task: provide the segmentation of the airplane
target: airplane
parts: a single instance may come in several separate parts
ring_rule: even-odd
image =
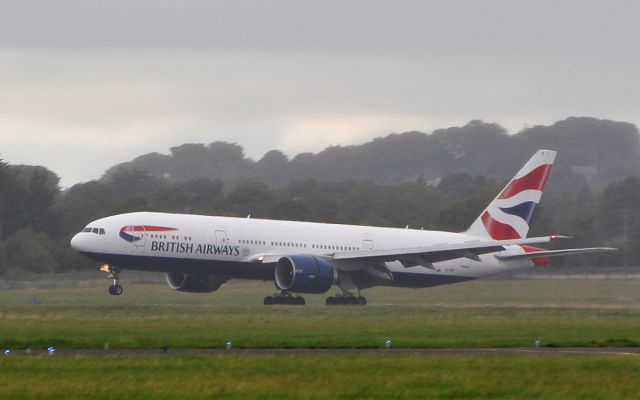
[[[407,288],[423,288],[466,281],[506,272],[550,263],[550,257],[583,253],[617,250],[609,247],[601,247],[549,250],[532,246],[563,237],[555,235],[526,238],[535,208],[539,203],[556,155],[555,151],[538,150],[465,232],[440,231],[259,219],[148,212],[136,212],[111,216],[93,221],[71,239],[73,249],[99,263],[112,281],[108,291],[112,295],[122,295],[123,289],[119,283],[120,272],[125,269],[164,272],[168,286],[172,289],[185,292],[206,293],[216,291],[231,278],[272,281],[280,292],[263,300],[265,305],[282,304],[305,305],[303,294],[322,294],[337,286],[342,293],[326,298],[326,305],[365,305],[367,300],[359,291],[376,286],[387,286]]]

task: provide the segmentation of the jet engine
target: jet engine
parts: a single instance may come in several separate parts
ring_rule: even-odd
[[[223,284],[231,278],[222,276],[203,274],[197,274],[174,272],[166,273],[166,279],[168,286],[172,289],[185,292],[200,293],[208,293],[213,292],[220,288],[222,284]]]
[[[322,258],[308,255],[299,255],[295,256],[289,256],[280,258],[277,263],[275,269],[275,283],[278,289],[290,291],[298,293],[323,293],[329,290],[336,280],[335,271],[330,262]]]

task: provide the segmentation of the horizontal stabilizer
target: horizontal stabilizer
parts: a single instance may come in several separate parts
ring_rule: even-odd
[[[592,248],[580,248],[570,249],[550,250],[546,250],[524,253],[525,254],[502,255],[496,255],[496,257],[502,260],[512,260],[532,258],[543,257],[549,257],[569,255],[585,253],[601,252],[610,251],[616,251],[619,249],[607,247],[594,247]]]

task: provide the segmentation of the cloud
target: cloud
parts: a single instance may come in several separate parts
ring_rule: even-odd
[[[243,145],[248,155],[258,159],[267,151],[278,147],[292,155],[299,151],[320,151],[325,145],[360,143],[378,135],[407,130],[429,131],[478,119],[503,124],[513,133],[526,124],[548,124],[571,115],[584,115],[638,122],[640,53],[633,51],[640,29],[635,20],[640,3],[622,0],[603,3],[586,1],[524,3],[493,0],[480,2],[416,1],[308,1],[239,2],[138,0],[106,2],[67,0],[55,2],[4,1],[0,21],[0,128],[2,156],[10,162],[44,164],[62,175],[64,185],[99,177],[111,165],[151,151],[167,152],[169,147],[187,142],[231,141]],[[82,169],[73,161],[83,159]]]
[[[406,116],[371,114],[346,114],[324,114],[293,119],[285,129],[277,144],[278,148],[293,155],[303,152],[313,152],[331,145],[347,145],[360,143],[368,140],[374,135],[385,135],[392,132],[396,129],[403,131],[411,130],[418,126],[430,126],[434,121],[426,121],[411,115]]]

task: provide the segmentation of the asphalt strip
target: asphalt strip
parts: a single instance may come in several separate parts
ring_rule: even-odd
[[[58,349],[52,351],[45,349],[16,349],[4,355],[39,355],[92,356],[134,356],[157,355],[221,355],[225,354],[232,355],[287,355],[310,354],[376,354],[380,355],[387,354],[442,355],[460,355],[513,354],[542,355],[575,354],[588,354],[634,356],[640,356],[640,348],[543,348],[467,348],[433,349],[394,348],[384,349],[232,349],[184,349],[180,348],[144,349]]]

